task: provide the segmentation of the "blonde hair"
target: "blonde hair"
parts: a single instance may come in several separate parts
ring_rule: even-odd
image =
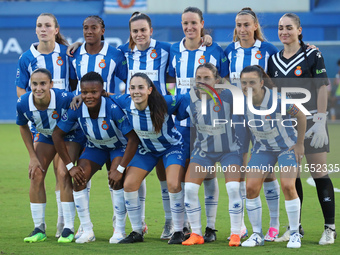
[[[251,16],[255,24],[258,26],[254,33],[254,39],[257,40],[264,41],[266,40],[261,28],[260,24],[256,15],[250,7],[244,7],[236,16],[236,17],[240,15],[247,15]],[[240,41],[240,39],[237,35],[237,32],[235,27],[233,35],[233,41],[235,42]]]

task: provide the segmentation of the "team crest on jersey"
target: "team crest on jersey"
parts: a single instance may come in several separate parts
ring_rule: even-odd
[[[34,142],[37,142],[39,139],[40,133],[36,133],[34,137]]]
[[[297,66],[294,72],[295,75],[297,76],[301,76],[302,73],[301,66]]]
[[[103,130],[108,130],[109,128],[109,126],[105,120],[104,120],[101,126]]]
[[[266,114],[265,119],[272,119],[271,115],[267,115]]]
[[[203,54],[199,60],[198,61],[200,65],[201,63],[201,65],[207,62],[206,61],[206,60],[204,55]]]
[[[56,63],[58,66],[62,66],[64,62],[63,61],[61,57],[59,56],[56,61]]]
[[[158,55],[156,51],[156,49],[153,49],[151,53],[150,52],[150,56],[152,59],[156,59]]]
[[[256,55],[255,53],[255,58],[259,60],[263,58],[262,57],[261,51],[257,51]]]
[[[105,59],[104,60],[103,58],[99,64],[99,68],[104,69],[106,66]]]
[[[59,117],[59,113],[58,115],[57,111],[53,111],[52,116],[53,119],[58,119]]]

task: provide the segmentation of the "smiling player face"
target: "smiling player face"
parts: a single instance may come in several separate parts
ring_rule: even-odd
[[[101,97],[104,91],[103,89],[103,85],[98,81],[86,81],[81,83],[81,97],[86,106],[87,106],[89,110],[100,109],[101,99]]]
[[[33,73],[31,77],[31,87],[32,91],[35,101],[39,100],[50,100],[50,90],[53,86],[53,82],[52,82],[47,74],[40,72],[35,72],[37,73]]]
[[[141,77],[135,77],[131,79],[130,84],[129,90],[130,92],[131,98],[134,102],[137,109],[142,110],[144,110],[147,106],[148,102],[148,98],[152,91],[152,87],[149,87],[146,81],[146,80]]]

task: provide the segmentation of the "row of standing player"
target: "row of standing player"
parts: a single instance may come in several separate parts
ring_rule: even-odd
[[[248,62],[252,54],[257,59],[264,61],[262,65],[266,66],[267,58],[273,53],[269,51],[268,49],[269,53],[264,53],[264,52],[260,50],[259,55],[253,54],[254,52],[250,52],[254,47],[256,51],[257,50],[262,47],[266,46],[265,42],[261,42],[262,37],[258,37],[259,31],[260,31],[258,22],[255,14],[250,10],[242,10],[237,16],[236,21],[237,25],[235,30],[237,36],[237,31],[238,31],[240,40],[239,41],[239,46],[238,43],[232,43],[235,47],[234,51],[241,51],[241,55],[243,50],[245,53],[248,49],[248,54],[244,54],[245,58],[244,57],[245,61],[248,57]],[[190,45],[187,43],[183,44],[183,43],[178,45],[179,51],[187,52],[191,52],[189,50],[195,48],[190,48]],[[199,15],[199,13],[192,12],[191,14],[194,14],[195,18],[199,20],[199,22],[193,22],[197,25],[202,27],[200,28],[203,28],[203,17]],[[191,81],[184,76],[184,78],[179,78],[177,83],[182,84],[186,85]],[[150,39],[151,31],[151,21],[150,24],[146,24],[146,28],[150,28],[145,30],[145,25],[141,30],[147,31],[145,32],[148,34]],[[193,36],[192,29],[192,28],[188,30],[187,29],[188,38],[186,38],[185,42],[192,41],[189,36]],[[204,61],[213,61],[205,57],[203,59],[202,56],[206,56],[204,54],[204,52],[197,61],[193,61],[193,62]],[[156,50],[156,53],[151,50],[149,55],[150,57],[155,56],[157,57],[159,55]],[[275,220],[272,220],[278,222],[278,215],[275,215],[275,210],[271,218]],[[231,78],[234,78],[237,74],[236,70],[233,72],[230,70]],[[276,185],[275,181],[271,181],[273,182],[267,182],[270,184],[275,185],[276,190],[278,186],[279,185]],[[177,70],[181,70],[179,66],[176,70],[178,77],[181,73]],[[234,67],[232,63],[236,61],[231,61],[230,65],[230,69]],[[181,57],[178,63],[182,64],[183,61],[185,63]],[[136,16],[141,16],[141,20],[143,20],[143,15],[138,15]],[[132,33],[133,29],[131,29],[131,20],[130,23],[130,29]],[[150,44],[151,40],[148,41],[150,41],[148,46],[153,46]],[[196,33],[198,29],[193,29]],[[242,18],[246,20],[242,22]],[[244,67],[248,64],[244,63]],[[242,64],[238,68],[242,68]],[[237,59],[240,59],[239,54]],[[137,54],[138,52],[138,48],[136,50]],[[184,25],[187,22],[183,22]],[[247,43],[251,43],[248,46]],[[148,50],[148,47],[144,48]],[[136,31],[138,32],[138,27]],[[244,28],[248,28],[249,32],[248,30]],[[171,62],[170,64],[170,69],[171,67]],[[138,47],[138,42],[137,41],[137,45]],[[199,55],[201,54],[197,54],[197,56]],[[229,56],[228,54],[228,58],[230,58]],[[260,60],[259,63],[261,65]],[[195,45],[199,45],[199,42],[198,44]],[[184,31],[186,31],[185,28]],[[258,49],[256,49],[257,46]],[[132,61],[129,62],[132,63]],[[238,30],[237,29],[239,26]],[[243,28],[243,33],[242,31]],[[197,48],[196,51],[198,50]],[[258,53],[257,51],[255,52]],[[129,54],[132,55],[134,54]],[[266,57],[261,57],[264,56]],[[213,229],[215,228],[210,228]],[[276,230],[278,229],[277,227]]]

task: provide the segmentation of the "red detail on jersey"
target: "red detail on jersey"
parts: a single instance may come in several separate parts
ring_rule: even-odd
[[[200,59],[199,58],[198,63],[202,65],[202,64],[206,63],[206,60],[204,55],[202,55]]]
[[[150,56],[152,59],[156,59],[158,55],[156,51],[156,49],[153,49],[151,53],[150,52]]]
[[[106,66],[105,59],[104,60],[103,58],[99,64],[99,68],[104,69]]]
[[[105,120],[104,120],[101,126],[103,130],[108,130],[109,128],[109,126]]]
[[[56,63],[58,66],[62,66],[64,62],[63,61],[61,57],[59,56],[57,60],[56,59]]]
[[[117,1],[119,6],[123,8],[128,8],[132,7],[135,3],[135,0],[119,0]]]
[[[54,111],[52,114],[52,118],[54,119],[58,119],[59,117],[59,113],[58,115],[57,111]]]
[[[266,114],[265,119],[272,119],[271,115],[267,115]]]
[[[261,51],[257,51],[256,55],[255,53],[255,58],[259,60],[263,58],[262,57]]]
[[[297,66],[295,71],[294,72],[295,75],[297,76],[301,76],[302,73],[301,66]]]

